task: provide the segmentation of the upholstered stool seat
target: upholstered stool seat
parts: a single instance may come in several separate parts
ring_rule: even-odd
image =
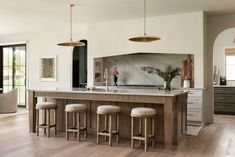
[[[65,110],[67,112],[77,112],[77,111],[81,112],[85,112],[87,109],[87,105],[83,104],[67,104]]]
[[[133,108],[131,111],[131,145],[133,149],[134,147],[134,140],[139,140],[141,146],[141,141],[144,141],[145,143],[145,151],[149,150],[148,149],[148,141],[151,140],[152,140],[152,145],[154,148],[155,144],[155,120],[156,110],[152,108],[140,107],[136,107],[138,108]],[[134,118],[137,118],[139,121],[139,130],[137,134],[134,133]],[[151,127],[151,134],[148,133],[148,124],[150,119],[152,124]],[[144,119],[144,135],[142,135],[142,119]]]
[[[69,140],[69,132],[72,132],[74,135],[75,137],[77,134],[77,141],[80,141],[80,134],[83,130],[84,134],[84,138],[88,137],[87,136],[87,109],[88,109],[86,104],[67,104],[65,108],[66,118],[66,139]],[[69,113],[72,113],[73,115],[73,126],[71,127],[69,127]],[[81,125],[80,118],[80,114],[83,114],[84,118],[83,116],[84,123],[83,121],[83,128]]]
[[[119,118],[120,108],[119,106],[109,105],[101,105],[97,107],[97,144],[99,144],[99,137],[101,136],[105,136],[105,141],[107,136],[108,138],[109,136],[109,146],[112,146],[112,136],[116,135],[116,141],[118,144],[119,140]],[[104,126],[104,130],[100,130],[100,121],[101,115],[103,115],[105,119],[104,122],[105,122]],[[116,116],[116,130],[113,130],[112,127],[112,117],[115,116]]]
[[[139,117],[152,116],[156,115],[156,110],[155,109],[142,107],[136,107],[138,108],[133,108],[131,111],[131,116],[135,117]]]
[[[37,136],[39,136],[39,128],[45,129],[44,130],[44,135],[47,131],[47,136],[50,137],[50,128],[54,127],[54,134],[58,133],[57,132],[56,130],[57,120],[57,104],[53,102],[41,102],[36,104],[36,128]],[[44,123],[40,124],[39,123],[39,110],[43,110],[44,112]],[[54,124],[51,124],[51,120],[50,117],[51,119],[50,113],[51,115],[51,110],[54,110]]]
[[[36,104],[36,109],[53,109],[57,107],[57,104],[53,102],[41,102]]]
[[[98,106],[97,109],[97,114],[102,114],[115,113],[120,112],[120,107],[119,106],[107,105],[100,105],[102,106]]]

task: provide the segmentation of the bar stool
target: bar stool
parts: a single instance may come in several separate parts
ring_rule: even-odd
[[[119,143],[119,119],[120,107],[111,105],[100,105],[102,106],[98,106],[97,111],[97,144],[99,144],[99,136],[105,136],[105,141],[107,136],[108,138],[109,136],[109,146],[112,146],[112,136],[116,135],[116,142]],[[101,115],[103,115],[105,119],[105,124],[104,124],[105,129],[104,130],[100,130],[100,121]],[[112,117],[115,116],[116,116],[116,130],[112,130]]]
[[[66,117],[66,139],[69,140],[69,132],[72,132],[75,137],[77,133],[77,141],[80,141],[80,134],[83,130],[84,134],[84,137],[86,140],[87,136],[87,105],[83,104],[67,104],[65,109]],[[70,129],[69,126],[69,113],[72,113],[73,115],[73,125]],[[83,114],[84,116],[84,121],[83,128],[81,125],[80,118],[80,114]]]
[[[145,151],[149,150],[148,149],[148,141],[151,140],[152,140],[152,146],[155,147],[155,120],[156,110],[151,108],[137,107],[139,108],[133,108],[131,111],[131,147],[134,148],[134,140],[139,140],[141,146],[141,141],[144,141],[145,143]],[[135,135],[134,132],[134,118],[138,118],[139,120],[139,133]],[[152,131],[150,135],[148,132],[148,120],[151,119],[152,125],[151,127]],[[144,136],[142,136],[142,119],[144,119]]]
[[[39,136],[39,128],[45,129],[44,130],[44,135],[46,132],[47,129],[47,136],[50,137],[50,128],[54,127],[54,132],[55,136],[57,133],[56,129],[57,121],[57,104],[53,102],[41,102],[36,104],[36,128],[37,136]],[[39,123],[39,110],[43,110],[44,112],[44,123],[40,124]],[[55,111],[54,118],[54,124],[52,125],[51,126],[50,111],[53,110]]]

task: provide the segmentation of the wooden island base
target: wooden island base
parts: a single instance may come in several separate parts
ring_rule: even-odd
[[[165,148],[170,148],[174,145],[177,145],[180,140],[186,132],[187,126],[187,92],[182,92],[179,94],[172,94],[165,96],[164,94],[158,95],[151,94],[139,95],[135,93],[134,94],[130,93],[126,94],[122,93],[114,93],[108,92],[104,93],[98,92],[92,92],[66,91],[28,90],[29,102],[29,124],[30,132],[35,132],[36,116],[35,107],[37,102],[37,98],[41,97],[49,99],[52,99],[58,103],[58,117],[57,122],[58,130],[65,131],[65,105],[69,103],[79,103],[79,102],[87,104],[88,108],[88,135],[92,134],[96,135],[96,110],[98,105],[103,105],[108,104],[120,106],[121,110],[120,117],[120,138],[131,138],[131,116],[130,118],[131,109],[135,107],[148,107],[155,108],[157,112],[155,122],[156,142],[165,144]],[[105,123],[101,121],[102,125]],[[152,129],[148,127],[149,131]]]

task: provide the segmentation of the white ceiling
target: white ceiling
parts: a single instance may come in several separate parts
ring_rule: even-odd
[[[67,29],[68,21],[68,14],[69,8],[68,4],[72,2],[73,3],[77,4],[77,6],[74,10],[74,17],[77,22],[86,24],[87,23],[106,21],[115,20],[127,19],[134,18],[143,17],[143,0],[74,0],[0,0],[0,35],[12,34],[19,33],[32,32],[46,29],[49,27],[53,27],[57,26],[57,28],[66,27]],[[200,11],[206,11],[212,14],[228,13],[235,11],[235,0],[147,0],[147,12],[148,16],[153,16],[173,14],[189,12]]]

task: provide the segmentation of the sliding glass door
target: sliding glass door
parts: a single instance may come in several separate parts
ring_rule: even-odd
[[[25,100],[26,98],[26,45],[14,45],[12,46],[6,46],[2,47],[3,57],[3,92],[5,93],[11,91],[12,89],[17,88],[18,90],[18,106],[26,106]]]

